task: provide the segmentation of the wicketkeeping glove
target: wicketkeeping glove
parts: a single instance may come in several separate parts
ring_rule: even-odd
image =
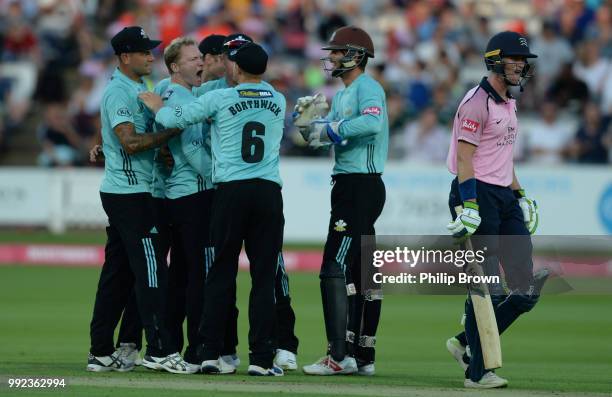
[[[458,214],[456,220],[447,225],[447,229],[452,233],[454,238],[467,238],[476,232],[481,222],[481,218],[479,214],[479,207],[477,203],[470,201],[465,201],[463,204],[463,208],[462,212]]]
[[[328,111],[329,106],[324,95],[320,93],[318,93],[312,96],[299,97],[292,113],[293,123],[298,129],[303,138],[307,140],[310,133],[311,125],[312,121],[324,117]]]
[[[315,149],[333,144],[338,144],[343,145],[347,143],[339,134],[339,129],[344,120],[341,120],[336,122],[332,122],[322,119],[312,121],[310,132],[307,140],[310,147]]]
[[[527,198],[523,189],[514,191],[514,196],[518,199],[519,205],[523,213],[524,221],[527,228],[530,234],[534,234],[537,229],[539,221],[538,208],[536,201],[531,199]]]

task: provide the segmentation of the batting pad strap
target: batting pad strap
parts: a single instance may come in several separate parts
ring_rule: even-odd
[[[369,336],[363,335],[365,336],[360,336],[359,341],[359,346],[362,347],[374,348],[376,344],[376,337],[374,336]]]
[[[476,178],[471,178],[459,183],[459,190],[462,202],[463,201],[477,198],[476,185]]]
[[[383,293],[381,289],[368,289],[363,292],[364,300],[367,301],[382,300],[383,298]]]

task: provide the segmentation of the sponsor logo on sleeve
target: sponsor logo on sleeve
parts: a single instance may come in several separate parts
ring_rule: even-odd
[[[481,124],[473,120],[466,118],[462,120],[461,129],[464,130],[473,133],[475,133],[480,125]]]
[[[132,115],[131,111],[126,107],[123,107],[117,110],[117,115],[123,117],[131,117]]]
[[[370,115],[375,115],[377,116],[381,114],[381,108],[376,106],[371,106],[363,109],[362,114],[363,115],[372,114]]]
[[[182,107],[180,106],[176,106],[174,110],[175,117],[181,117],[182,115]]]

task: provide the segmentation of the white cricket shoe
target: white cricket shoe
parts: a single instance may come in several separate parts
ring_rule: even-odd
[[[164,357],[156,357],[145,355],[142,361],[142,366],[155,370],[161,370],[176,374],[194,374],[198,370],[182,359],[184,358],[177,352]]]
[[[96,372],[106,372],[110,371],[125,372],[130,371],[134,369],[134,363],[128,363],[123,359],[120,356],[118,351],[114,351],[110,356],[94,356],[89,352],[88,358],[87,371]]]
[[[274,364],[284,370],[297,370],[298,368],[296,354],[290,351],[281,349],[277,349],[276,354],[274,360]]]
[[[142,360],[139,355],[139,351],[136,347],[136,343],[120,343],[120,346],[116,349],[119,353],[120,357],[127,363],[131,363],[136,366],[142,365]]]
[[[216,360],[206,360],[202,362],[201,367],[201,372],[205,374],[232,374],[236,372],[236,367],[230,364],[229,364],[220,357]]]
[[[265,368],[255,365],[249,365],[248,370],[248,375],[255,376],[284,376],[284,371],[279,367],[273,364],[272,368]]]
[[[322,358],[317,362],[311,365],[303,366],[303,372],[308,375],[332,375],[343,374],[348,375],[356,373],[358,370],[355,358],[347,356],[340,362],[336,361],[329,355]]]
[[[500,377],[493,372],[491,371],[486,373],[477,383],[468,378],[464,380],[464,387],[469,388],[479,389],[502,388],[508,386],[508,380]]]
[[[462,346],[458,339],[455,337],[450,337],[446,342],[446,347],[449,352],[458,363],[464,372],[466,371],[469,366],[469,364],[465,362],[463,358],[466,353],[466,348]]]
[[[201,365],[199,364],[195,364],[187,362],[186,362],[188,366],[192,372],[193,373],[199,373],[201,370]]]
[[[369,363],[369,364],[358,366],[358,370],[357,374],[363,376],[371,376],[375,375],[375,367],[374,363]]]
[[[236,368],[240,365],[241,361],[239,357],[235,354],[231,355],[224,355],[220,357],[224,362],[235,367]]]

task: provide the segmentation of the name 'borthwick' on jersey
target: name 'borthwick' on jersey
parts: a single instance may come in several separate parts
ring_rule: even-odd
[[[282,185],[279,170],[279,157],[280,143],[283,133],[286,104],[285,97],[264,81],[257,83],[248,83],[240,84],[235,87],[212,91],[198,98],[192,103],[172,108],[164,107],[157,113],[155,121],[167,127],[173,126],[181,129],[209,118],[213,119],[211,130],[211,140],[213,156],[213,166],[212,179],[214,184],[231,181],[258,178],[269,180]]]
[[[153,114],[138,100],[138,94],[148,90],[143,81],[139,83],[129,78],[117,68],[113,74],[110,82],[104,92],[101,104],[101,124],[103,147],[103,151],[105,155],[105,172],[100,191],[107,193],[116,193],[120,194],[149,192],[152,175],[153,159],[155,151],[151,149],[132,154],[128,154],[123,148],[116,133],[112,130],[121,123],[130,123],[134,125],[136,133],[140,134],[152,131],[153,127]]]
[[[383,173],[388,151],[389,130],[386,100],[384,90],[378,82],[364,72],[347,87],[337,92],[333,99],[331,110],[326,118],[330,121],[344,120],[339,126],[339,135],[348,142],[344,145],[334,145],[335,155],[335,164],[333,174],[363,173],[368,174],[379,174]]]

